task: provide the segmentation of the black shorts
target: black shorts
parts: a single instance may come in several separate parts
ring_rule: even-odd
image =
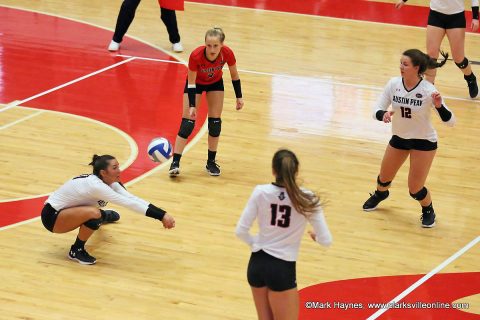
[[[437,148],[437,142],[432,142],[428,140],[422,139],[404,139],[398,136],[394,135],[393,135],[389,143],[393,148],[404,150],[412,150],[429,151],[436,150]]]
[[[218,81],[214,83],[206,85],[202,84],[196,84],[196,94],[202,94],[205,90],[205,92],[214,91],[224,91],[224,87],[223,78]],[[188,79],[185,84],[184,93],[187,93],[188,83]]]
[[[462,12],[450,15],[441,13],[431,9],[428,18],[428,25],[438,27],[443,29],[466,28],[466,23],[465,12]]]
[[[53,229],[57,218],[60,211],[55,210],[49,203],[46,203],[42,210],[41,215],[41,219],[43,224],[45,228],[51,232],[53,232]]]
[[[266,287],[273,291],[283,291],[295,288],[297,287],[296,278],[296,261],[286,261],[272,256],[262,250],[251,254],[250,260],[248,265],[247,274],[248,283],[253,287],[257,288]]]

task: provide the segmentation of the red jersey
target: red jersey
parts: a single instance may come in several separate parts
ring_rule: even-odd
[[[189,64],[188,66],[191,71],[197,72],[196,83],[204,85],[210,84],[214,83],[218,81],[222,78],[223,73],[222,69],[225,63],[231,66],[236,64],[236,60],[233,52],[228,46],[223,46],[219,54],[216,59],[212,62],[207,59],[205,55],[205,46],[200,46],[192,52],[189,58]]]

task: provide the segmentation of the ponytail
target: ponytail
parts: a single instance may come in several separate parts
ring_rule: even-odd
[[[275,153],[272,162],[272,166],[277,178],[275,182],[285,187],[294,208],[300,213],[307,216],[314,212],[316,208],[320,206],[320,200],[318,196],[313,193],[303,191],[298,185],[296,181],[296,177],[298,172],[299,163],[297,157],[291,150],[281,149]]]
[[[94,154],[92,158],[92,161],[88,164],[93,167],[93,174],[100,178],[101,179],[100,171],[102,170],[106,170],[109,164],[109,161],[114,159],[116,158],[110,155],[102,155],[100,156],[96,154]]]
[[[437,60],[432,58],[425,54],[426,58],[428,62],[427,68],[429,69],[433,69],[441,67],[445,64],[449,56],[449,54],[444,52],[445,51],[440,51],[440,53],[443,58],[444,59],[440,62],[437,62]]]
[[[417,49],[410,49],[403,52],[403,55],[410,57],[413,66],[419,66],[418,75],[422,75],[429,69],[434,69],[442,67],[446,62],[449,56],[447,52],[440,51],[440,53],[443,58],[443,60],[438,63],[436,59],[432,58],[428,55]]]

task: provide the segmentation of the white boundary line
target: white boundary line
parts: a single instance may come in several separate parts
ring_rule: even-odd
[[[242,7],[231,6],[225,5],[204,3],[185,1],[186,3],[194,5],[199,5],[217,7],[221,8],[236,9],[247,10],[259,12],[263,12],[280,14],[287,15],[301,16],[313,18],[334,20],[361,23],[393,26],[403,28],[426,29],[425,27],[414,26],[397,24],[384,22],[379,22],[364,20],[360,20],[334,17],[318,15],[289,12],[278,11],[274,10],[263,9]],[[480,34],[472,32],[467,33],[474,36],[480,36]],[[427,17],[425,17],[425,22],[427,21]],[[372,2],[378,2],[377,0]],[[421,6],[427,8],[429,7]],[[391,5],[394,6],[394,3]]]
[[[406,28],[425,29],[422,27],[410,26],[360,20],[313,15],[285,12],[270,10],[238,7],[190,2],[187,1],[188,4],[220,7],[232,9],[237,9],[268,12],[281,14],[303,16],[318,18],[353,22],[358,23],[365,23],[394,26],[395,27]],[[20,7],[1,4],[1,7],[9,8],[26,11],[39,13],[89,25],[105,30],[112,31],[112,29],[81,20],[37,10],[28,9]],[[178,62],[156,59],[136,57],[122,61],[120,64],[128,62],[135,59],[152,60],[157,60],[170,63],[180,63],[186,65],[185,61],[177,55],[166,50],[134,36],[128,36],[131,38],[155,48],[178,60]],[[135,183],[149,176],[165,166],[170,162],[166,162],[138,177],[133,179],[126,184],[127,186]],[[196,144],[206,131],[206,121],[193,140],[185,148],[185,153]],[[40,96],[39,95],[17,102],[12,103],[0,110],[1,112]],[[271,75],[289,77],[300,77],[294,76],[243,70],[238,70],[242,72],[265,75]],[[333,83],[337,84],[356,87],[370,88],[376,90],[381,90],[381,87],[359,85],[342,83]],[[10,227],[16,226],[28,223],[39,219],[39,217],[4,227],[0,227],[0,231]],[[452,97],[451,99],[455,99],[469,101],[473,101],[466,99]],[[28,197],[24,198],[19,198],[16,200],[28,199]],[[55,90],[51,89],[51,91],[43,93],[43,95]],[[135,143],[135,147],[138,154],[138,148]],[[97,120],[86,118],[92,121]],[[115,65],[110,66],[112,69]],[[41,194],[34,197],[42,196]],[[57,87],[57,90],[62,87]],[[479,35],[471,33],[476,36]],[[117,128],[111,127],[117,130]],[[71,114],[69,115],[76,116]]]
[[[12,122],[5,124],[7,125],[0,126],[0,130],[2,130],[8,128],[24,121],[28,120],[41,114],[45,112],[45,110],[40,110],[38,111],[33,113],[18,119]]]
[[[130,144],[130,139],[133,143],[132,150],[136,150],[131,155],[127,162],[121,165],[122,170],[128,167],[135,159],[138,154],[138,147],[132,138],[124,132],[117,128],[101,122],[97,120],[76,115],[67,113],[64,113],[68,115],[86,119],[107,126],[125,136]],[[68,20],[92,26],[113,32],[112,29],[106,28],[102,26],[80,20],[67,17],[61,15],[57,15],[37,10],[32,10],[14,6],[0,5],[0,7],[4,7],[31,12],[35,12]],[[131,38],[157,49],[165,54],[175,58],[178,62],[167,60],[165,62],[187,65],[186,61],[175,54],[141,39],[134,36],[128,36]],[[185,146],[184,154],[186,153],[200,140],[207,130],[207,121],[205,121],[203,125],[195,137]],[[166,166],[170,161],[166,162],[148,171],[140,176],[129,181],[124,185],[129,186],[151,175]],[[4,227],[0,227],[0,231],[32,222],[38,220],[39,216],[35,218]],[[24,200],[48,195],[47,193],[42,195],[38,195],[14,199],[4,200],[0,200],[0,202],[7,202],[18,200]],[[26,100],[16,101],[6,105],[0,112],[17,106]],[[121,61],[124,63],[136,59],[136,57],[132,57],[132,59]],[[48,109],[44,111],[51,112]],[[34,109],[27,107],[21,107],[25,108]],[[51,111],[52,112],[60,112],[58,111]],[[148,58],[144,58],[143,59],[148,60]]]
[[[127,186],[131,185],[147,177],[160,170],[166,166],[170,164],[171,160],[161,164],[145,173],[133,179],[126,183],[124,184]],[[203,136],[207,131],[207,121],[205,121],[204,124],[199,131],[195,136],[186,146],[183,153],[184,154],[190,150]]]
[[[367,85],[357,84],[326,80],[322,78],[316,77],[309,77],[298,75],[292,75],[277,73],[265,72],[255,71],[244,69],[238,69],[239,72],[260,75],[290,78],[307,78],[314,79],[317,81],[328,83],[334,85],[352,87],[365,89],[369,89],[377,91],[383,90],[383,87],[380,87],[372,85]],[[134,58],[138,60],[144,60],[156,62],[173,63],[178,64],[183,62],[174,61],[142,57],[139,56],[121,55],[120,54],[116,56],[127,58]],[[445,99],[470,102],[480,104],[480,100],[476,99],[461,98],[457,97],[448,96],[444,96]],[[224,67],[224,70],[227,70],[227,67]]]
[[[12,228],[23,225],[28,224],[35,221],[40,220],[40,215],[39,217],[31,218],[33,219],[26,220],[13,224],[2,227],[0,227],[0,231],[6,230]]]
[[[478,243],[480,242],[480,236],[478,236],[461,249],[455,253],[427,274],[413,284],[412,285],[389,302],[386,307],[379,309],[366,320],[372,320],[376,319],[384,313],[389,309],[390,309],[389,305],[397,303],[429,279],[444,268],[449,264],[458,258]]]
[[[134,58],[140,60],[144,60],[158,62],[163,62],[167,63],[180,64],[187,65],[186,62],[181,60],[177,61],[167,60],[163,59],[151,58],[135,56],[119,54],[115,55],[119,57],[130,58]]]
[[[0,110],[1,113],[6,110],[74,83],[132,60],[138,59],[171,63],[187,64],[181,58],[163,49],[148,43],[135,37],[129,36],[138,41],[148,44],[175,58],[178,62],[166,60],[148,58],[132,57],[119,63],[113,65],[67,83],[16,103],[10,104]],[[389,302],[391,303],[398,302],[450,263],[455,260],[480,241],[480,236],[473,240],[463,248],[450,257],[395,298]],[[424,29],[423,27],[409,26],[387,23],[331,17],[303,14],[261,9],[248,8],[190,2],[188,4],[220,7],[236,9],[271,12],[273,13],[302,16],[353,22],[360,23],[366,23],[382,25],[389,25],[397,27],[406,28]],[[128,186],[137,182],[151,175],[155,172],[166,166],[170,161],[168,161],[138,177],[133,179],[125,184]],[[82,23],[95,26],[107,30],[112,30],[100,26],[83,21],[61,16],[34,10],[29,10],[12,6],[7,6],[3,5],[1,6],[27,11],[37,12],[52,16],[55,16]],[[205,122],[201,129],[190,143],[185,147],[185,153],[196,144],[206,131],[206,127]],[[3,227],[0,227],[0,231],[37,221],[41,217],[38,217]],[[296,76],[244,70],[239,70],[240,72],[271,76],[294,77],[300,77]],[[351,84],[336,82],[331,82],[332,84],[379,90],[383,89],[379,87]],[[388,310],[388,308],[379,310],[366,320],[374,320]],[[469,99],[452,97],[444,97],[453,100],[469,101],[478,102]],[[100,122],[93,119],[85,118],[113,128],[126,135],[125,133],[116,128]],[[136,154],[138,154],[138,146],[133,142],[136,150]],[[38,112],[31,117],[42,113]],[[121,167],[128,167],[128,165],[125,164]],[[475,36],[479,34],[470,33]],[[131,140],[131,137],[127,135]]]
[[[292,15],[335,20],[370,24],[385,25],[403,28],[426,29],[423,27],[411,26],[388,23],[376,22],[361,20],[357,20],[324,16],[304,14],[252,8],[237,7],[231,6],[212,4],[199,3],[186,1],[187,3],[195,5],[200,5],[218,7],[232,9],[238,9],[256,11]],[[143,60],[156,61],[171,63],[177,63],[187,65],[186,61],[175,54],[141,39],[130,35],[128,37],[151,46],[176,59],[178,62],[174,61],[142,57],[117,54],[117,56],[134,58]],[[36,12],[47,15],[58,17],[77,22],[93,26],[113,32],[111,29],[95,24],[72,18],[36,10],[32,10],[14,6],[4,5],[0,5],[1,6],[25,11]],[[329,82],[336,85],[340,85],[377,90],[382,90],[384,87],[371,86],[338,82]],[[300,76],[270,73],[238,69],[242,72],[263,75],[290,77],[302,77]],[[464,98],[445,96],[446,99],[480,103],[480,100],[475,100]],[[468,33],[476,36],[480,36],[478,33]],[[318,80],[322,80],[324,79],[316,78]],[[0,113],[4,110],[0,109]]]
[[[73,18],[62,15],[47,12],[43,11],[30,9],[21,7],[0,4],[0,7],[4,7],[14,9],[25,11],[38,13],[54,17],[62,18],[63,19],[72,21],[87,25],[93,26],[97,28],[109,31],[113,34],[114,33],[113,29],[109,28],[93,23],[83,20]],[[174,53],[163,48],[141,39],[135,36],[129,35],[125,37],[127,37],[148,45],[159,50],[167,55],[172,57],[179,61],[184,61]],[[105,52],[108,53],[107,46],[108,48],[108,42],[105,46]]]
[[[25,99],[10,104],[0,110],[1,113],[9,109],[45,95],[52,92],[68,86],[75,83],[103,72],[129,62],[136,59],[133,57],[122,61],[101,69],[80,77],[58,86],[40,93]]]
[[[95,119],[64,112],[51,110],[47,110],[41,109],[40,112],[43,113],[47,112],[50,113],[58,113],[70,117],[78,118],[84,121],[88,121],[107,128],[114,131],[126,140],[128,144],[131,151],[129,157],[120,167],[121,170],[124,170],[130,166],[138,156],[138,147],[136,143],[132,137],[123,131],[113,126]],[[24,197],[5,199],[1,199],[0,203],[24,200],[41,197],[49,195],[49,193],[43,194]],[[27,109],[32,110],[40,110],[35,108],[21,106],[17,106],[17,108]],[[35,115],[39,113],[37,112]],[[7,124],[7,126],[11,124]]]

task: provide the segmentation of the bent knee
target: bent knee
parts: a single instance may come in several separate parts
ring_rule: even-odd
[[[411,189],[409,190],[410,196],[414,199],[418,201],[421,201],[426,198],[428,194],[428,190],[427,188],[423,186],[423,187],[416,189]]]
[[[91,207],[88,210],[87,214],[89,219],[98,219],[102,217],[101,212],[99,208]]]

